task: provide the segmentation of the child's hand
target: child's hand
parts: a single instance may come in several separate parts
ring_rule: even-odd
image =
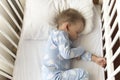
[[[105,58],[101,57],[98,57],[94,55],[92,55],[92,61],[93,61],[99,65],[103,67],[105,67],[106,63],[106,62]]]
[[[104,67],[105,67],[106,63],[106,62],[105,58],[99,57],[96,59],[96,63],[101,66]]]

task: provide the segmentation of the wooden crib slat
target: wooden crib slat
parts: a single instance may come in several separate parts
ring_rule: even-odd
[[[13,74],[14,64],[16,58],[16,54],[19,41],[20,37],[21,29],[22,31],[23,15],[23,9],[20,2],[17,0],[0,0],[0,80],[12,80],[13,75],[11,74]]]
[[[106,7],[106,12],[108,13],[105,13],[106,15],[104,15],[103,14],[102,22],[104,19],[105,18],[107,17],[108,18],[108,22],[107,23],[108,26],[104,26],[104,25],[103,23],[103,28],[101,29],[104,29],[104,27],[109,27],[110,22],[113,20],[113,17],[116,11],[116,5],[115,5],[111,14],[111,16],[109,16],[109,10],[107,9],[110,7]],[[105,16],[108,15],[108,17],[107,16]],[[109,18],[110,18],[110,19],[109,20]]]
[[[106,54],[110,53],[108,54],[110,55],[107,55],[106,59],[107,57],[107,63],[109,63],[112,56],[112,52],[113,51],[109,50],[110,42],[110,37],[108,35],[108,30],[109,32],[108,28],[107,31],[105,26],[106,33],[104,34],[106,34],[105,39],[106,45],[105,43],[106,47],[105,45],[106,49]],[[107,64],[107,66],[108,66],[110,67],[106,67],[108,74],[109,76],[114,70],[113,63],[111,64]]]
[[[12,64],[5,59],[5,57],[3,57],[0,53],[0,60],[7,65],[12,68],[13,68],[13,64]],[[6,56],[6,58],[9,58],[9,56]],[[1,50],[1,52],[2,52],[2,51]]]
[[[24,12],[22,7],[19,1],[20,0],[15,0],[22,13],[23,15],[23,11]]]
[[[109,48],[111,41],[109,35],[108,37],[110,30],[110,24],[108,22],[110,18],[108,10],[109,6],[108,6],[109,1],[108,0],[103,2],[104,4],[104,9],[103,7],[104,15],[103,17],[104,23],[103,29],[105,30],[104,37],[102,38],[105,38],[105,44],[103,49],[106,49],[106,54],[110,53],[109,54],[106,58],[107,59],[107,63],[109,63],[110,60],[112,56],[112,50],[109,50]],[[112,62],[111,64],[108,64],[107,65],[105,69],[106,71],[107,69],[107,75],[109,75],[114,71],[114,67]],[[108,3],[104,3],[107,2],[108,2]],[[110,79],[113,80],[115,79]],[[108,66],[110,67],[107,67]]]
[[[19,36],[21,36],[17,33],[21,31],[17,28],[17,27],[15,23],[13,21],[5,11],[0,5],[0,14],[1,18],[0,16],[1,19],[0,19],[2,22],[7,23],[4,21],[8,21],[6,22],[10,24],[10,25],[17,34]],[[2,20],[2,19],[6,19],[3,21]],[[7,25],[8,24],[6,24],[6,25]]]
[[[111,16],[109,16],[109,12],[106,13],[108,17],[107,19],[108,19],[107,23],[105,27],[110,27],[110,24],[113,19],[116,12],[116,8],[113,8],[113,10]]]
[[[120,46],[115,53],[110,60],[111,61],[107,64],[110,64],[113,63],[113,62],[117,57],[120,53]],[[105,72],[109,66],[110,65],[108,65],[105,67]],[[105,57],[107,57],[106,54]]]
[[[10,79],[0,74],[0,80],[10,80]]]
[[[120,64],[116,62],[120,57],[120,46],[119,42],[120,38],[120,8],[119,10],[120,6],[120,0],[103,0],[102,12],[104,12],[102,19],[103,22],[104,20],[104,24],[102,25],[103,27],[102,26],[102,31],[104,31],[104,35],[102,35],[102,40],[104,40],[103,49],[103,50],[107,51],[106,52],[105,56],[107,60],[107,64],[105,68],[105,72],[106,70],[107,72],[105,80],[119,80],[120,74],[119,76],[120,72]],[[108,1],[109,3],[109,4],[107,3]]]
[[[117,13],[116,8],[113,8],[113,10],[111,14],[110,18],[108,22],[109,26],[112,22],[113,23],[114,18],[118,17],[117,16]]]
[[[113,78],[116,74],[120,72],[120,64],[119,67],[111,74],[107,80],[111,80],[111,78]]]
[[[17,44],[6,34],[4,32],[0,31],[1,34],[9,41],[10,41],[11,44],[16,48],[17,48]]]
[[[9,64],[8,64],[0,58],[0,62],[1,66],[0,64],[0,70],[1,70],[9,75],[12,75],[13,71],[13,68],[10,67]]]
[[[18,11],[15,7],[11,1],[12,0],[7,0],[12,8],[15,12],[21,22],[22,22],[22,18],[18,12]]]
[[[115,5],[115,0],[111,0],[110,7],[109,5],[108,11],[110,15],[110,12],[113,12],[113,8],[115,8],[114,3]]]
[[[2,43],[0,41],[0,47],[2,48],[7,52],[13,57],[16,58],[15,54],[10,50]]]
[[[11,40],[7,40],[10,38],[6,38],[6,35],[4,34],[5,33],[0,31],[0,42],[2,43],[15,54],[17,49],[18,48],[14,48],[16,47],[9,41]]]
[[[112,63],[117,57],[120,53],[120,47],[119,47],[112,57],[110,63]]]
[[[14,31],[13,33],[10,27],[6,25],[4,21],[2,21],[1,17],[0,20],[1,18],[0,23],[1,26],[0,27],[1,34],[2,32],[4,36],[5,35],[9,37],[11,41],[12,40],[14,43],[12,44],[16,43],[15,44],[14,46],[18,44],[18,38],[14,35]],[[5,34],[4,35],[4,33],[5,33]]]
[[[117,12],[118,16],[117,14],[118,20],[118,25],[120,26],[120,0],[116,0],[116,4]],[[120,31],[120,27],[119,28]]]
[[[119,30],[116,35],[115,36],[115,37],[112,42],[109,49],[110,51],[119,37]]]
[[[13,78],[9,75],[1,71],[0,70],[0,75],[1,75],[9,79],[11,79]]]
[[[13,28],[8,22],[9,21],[5,21],[7,20],[2,16],[0,15],[1,22],[2,20],[4,24],[5,22],[6,25],[17,38],[18,39],[20,39],[19,35],[17,34]]]
[[[10,17],[16,25],[19,30],[21,31],[21,27],[20,26],[17,22],[13,16],[6,7],[2,2],[1,0],[0,3],[0,4]]]
[[[105,8],[109,3],[109,0],[103,0],[103,3],[102,6],[103,4],[102,9],[101,11],[103,12]]]
[[[4,47],[3,44],[0,43],[0,58],[5,61],[12,67],[13,67],[15,59],[13,59],[15,58],[11,56],[3,47]]]
[[[109,37],[111,36],[114,30],[117,25],[118,21],[116,17],[114,24],[113,22],[113,25],[110,32]]]
[[[0,19],[0,26],[1,24],[0,29],[0,33],[7,39],[17,48],[17,46],[18,40],[10,30],[5,24],[4,25]]]

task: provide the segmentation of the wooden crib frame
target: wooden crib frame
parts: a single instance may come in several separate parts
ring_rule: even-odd
[[[23,23],[24,10],[22,6],[20,1],[18,0],[1,0],[0,3],[0,80],[10,80],[12,79],[12,75],[14,67],[14,62],[16,58],[17,49],[20,37],[21,29],[22,31],[22,21]],[[102,8],[101,13],[101,18],[102,24],[101,29],[102,33],[103,49],[103,55],[106,59],[107,60],[107,64],[105,68],[105,79],[103,80],[120,80],[120,43],[120,6],[120,0],[94,0],[92,1],[96,4],[98,4],[100,3]]]
[[[21,6],[21,2],[18,0],[0,0],[0,80],[11,80],[12,78],[14,66],[14,64],[16,57],[17,49],[20,37],[21,30],[22,30],[23,14],[23,7]]]
[[[101,15],[102,25],[101,30],[102,28],[102,32],[103,48],[103,53],[107,61],[107,64],[105,68],[105,80],[120,80],[120,8],[119,10],[120,6],[120,0],[103,0]]]

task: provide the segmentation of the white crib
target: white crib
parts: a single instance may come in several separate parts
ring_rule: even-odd
[[[120,80],[120,61],[119,63],[120,57],[120,9],[119,11],[120,4],[120,0],[103,0],[102,10],[101,13],[102,25],[101,30],[102,28],[102,34],[103,44],[103,48],[104,56],[106,57],[107,61],[107,66],[105,68],[105,79],[110,80]]]
[[[0,80],[12,80],[13,78],[14,62],[15,64],[17,49],[18,49],[19,41],[21,38],[21,34],[23,21],[24,13],[24,4],[23,4],[25,1],[21,2],[21,0],[0,0]],[[103,57],[104,55],[107,61],[107,64],[104,70],[104,80],[120,80],[120,8],[120,0],[100,0],[93,0],[94,2],[94,3],[98,4],[99,2],[102,4],[101,7],[101,19],[102,27],[101,25],[102,36],[102,40],[101,40],[103,44],[102,43]],[[30,80],[28,79],[23,79],[26,80]],[[24,73],[23,74],[24,76]]]
[[[0,0],[0,80],[8,80],[12,79],[12,76],[14,67],[14,63],[16,59],[16,55],[17,49],[19,43],[20,35],[22,29],[23,15],[24,11],[23,13],[23,8],[20,1],[18,0]]]

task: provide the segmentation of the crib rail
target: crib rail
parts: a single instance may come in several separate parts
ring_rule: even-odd
[[[120,8],[119,10],[120,6],[120,0],[103,0],[102,11],[101,10],[102,26],[102,31],[103,47],[103,51],[105,58],[106,56],[107,64],[105,68],[105,80],[120,80]]]
[[[16,58],[16,54],[19,41],[20,37],[20,34],[22,29],[23,13],[23,9],[19,0],[0,0],[0,80],[11,80],[12,78],[12,74],[14,66],[14,62]]]

